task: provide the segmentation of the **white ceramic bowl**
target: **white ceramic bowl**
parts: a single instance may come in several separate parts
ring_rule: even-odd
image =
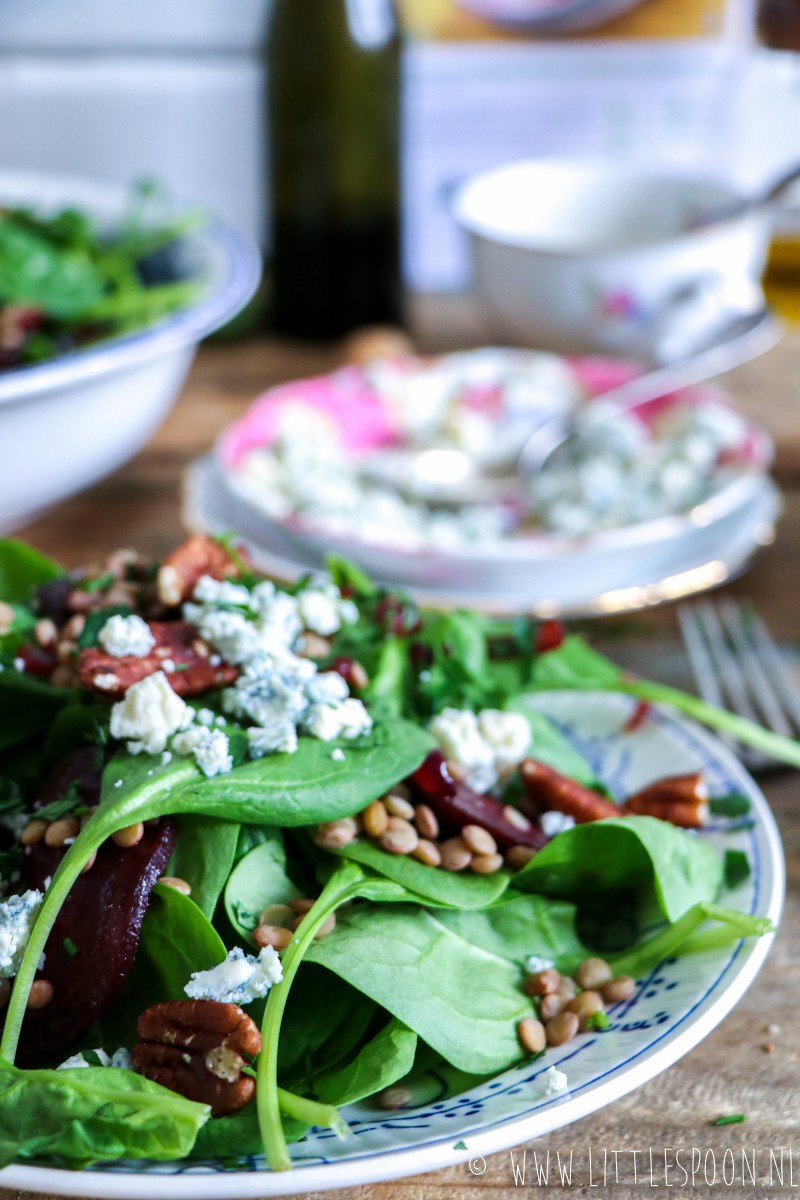
[[[188,249],[204,286],[197,301],[150,328],[91,346],[39,365],[0,372],[0,532],[19,528],[39,512],[109,473],[137,452],[155,430],[175,400],[200,340],[230,320],[252,296],[260,280],[260,256],[254,241],[221,222],[209,219],[189,235]],[[129,195],[126,189],[64,176],[0,171],[0,203],[28,203],[45,213],[67,205],[80,207],[112,228],[122,215]]]
[[[486,312],[495,335],[561,353],[608,353],[648,357],[674,311],[695,303],[698,320],[706,318],[708,297],[736,296],[759,285],[770,234],[770,217],[756,212],[692,229],[697,218],[739,197],[726,184],[651,168],[610,164],[606,161],[541,159],[514,163],[474,176],[459,188],[454,199],[454,217],[470,238],[474,292]]]

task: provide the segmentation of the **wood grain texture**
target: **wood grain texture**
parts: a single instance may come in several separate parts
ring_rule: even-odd
[[[678,1194],[662,1186],[664,1149],[715,1149],[720,1163],[725,1149],[758,1151],[758,1170],[766,1173],[770,1148],[795,1147],[794,1188],[771,1186],[727,1188],[721,1180],[707,1188],[698,1176],[692,1197],[795,1195],[800,1183],[800,1022],[797,1017],[800,988],[800,781],[795,774],[777,773],[762,781],[782,831],[788,864],[787,903],[781,930],[765,968],[740,1004],[710,1037],[667,1072],[596,1114],[514,1152],[518,1166],[523,1148],[528,1152],[526,1185],[516,1189],[508,1152],[489,1158],[481,1175],[472,1175],[466,1165],[383,1185],[323,1194],[361,1200],[498,1200],[519,1191],[544,1191],[532,1182],[531,1153],[573,1154],[572,1185],[549,1189],[554,1196],[611,1196],[616,1200]],[[70,566],[99,556],[128,543],[156,555],[165,552],[180,535],[177,490],[182,469],[265,387],[284,379],[328,369],[336,361],[333,350],[266,341],[207,347],[200,353],[180,402],[147,449],[121,471],[27,528],[23,535]],[[800,333],[794,333],[768,355],[722,380],[745,411],[765,423],[777,440],[776,474],[784,489],[786,507],[776,543],[761,553],[752,571],[731,586],[732,592],[755,600],[777,637],[800,640],[800,395]],[[466,335],[458,312],[440,307],[419,312],[419,328],[438,330],[419,339],[425,349],[450,348],[473,338],[477,325]],[[644,627],[649,636],[674,628],[674,612],[666,609],[647,614]],[[602,1186],[602,1151],[619,1150],[620,1181]],[[747,1123],[717,1129],[711,1124],[719,1115],[746,1112]],[[654,1189],[647,1174],[647,1153],[652,1146],[660,1172]],[[639,1182],[633,1182],[631,1151],[638,1151]],[[0,1200],[10,1200],[21,1193],[0,1189]],[[594,1174],[588,1177],[590,1149]]]

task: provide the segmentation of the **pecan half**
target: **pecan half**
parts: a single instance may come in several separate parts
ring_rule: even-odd
[[[658,780],[628,797],[623,807],[627,813],[654,817],[684,828],[699,828],[706,822],[708,793],[701,773],[691,773]]]
[[[168,607],[175,607],[189,599],[200,578],[206,575],[218,580],[234,577],[241,574],[241,561],[250,566],[245,553],[238,550],[236,558],[218,540],[202,535],[193,535],[173,551],[164,560],[157,574],[157,590],[160,601]]]
[[[238,668],[218,661],[214,666],[210,657],[199,652],[203,647],[194,626],[184,621],[163,622],[153,621],[148,624],[156,644],[147,656],[139,658],[129,656],[115,657],[95,647],[83,649],[78,658],[78,678],[84,687],[110,699],[119,699],[131,685],[164,668],[164,661],[170,662],[174,669],[167,674],[171,687],[181,697],[192,697],[231,684],[239,676]]]
[[[527,794],[542,811],[557,811],[574,818],[577,824],[590,822],[620,815],[620,808],[594,791],[563,775],[538,760],[527,758],[520,765],[520,775]]]
[[[254,1078],[242,1074],[242,1069],[261,1048],[261,1035],[255,1023],[235,1004],[206,1000],[170,1001],[152,1006],[139,1017],[137,1028],[140,1041],[132,1050],[134,1064],[143,1076],[192,1100],[209,1105],[213,1115],[228,1115],[244,1107],[252,1098],[255,1088]]]

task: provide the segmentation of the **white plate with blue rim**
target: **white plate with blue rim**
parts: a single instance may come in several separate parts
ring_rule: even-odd
[[[78,1172],[33,1165],[13,1165],[0,1172],[0,1186],[56,1194],[141,1200],[232,1200],[360,1186],[455,1165],[543,1136],[599,1109],[640,1086],[684,1056],[728,1014],[753,981],[769,951],[772,935],[664,961],[639,980],[634,998],[611,1008],[609,1030],[586,1034],[532,1062],[522,1064],[458,1096],[432,1095],[420,1107],[388,1113],[365,1102],[345,1110],[352,1136],[341,1141],[328,1131],[314,1131],[292,1147],[293,1171],[272,1174],[259,1157],[251,1156],[232,1162],[146,1164],[124,1163]],[[720,898],[724,904],[778,923],[783,899],[785,871],[779,834],[763,795],[741,765],[719,741],[688,720],[656,709],[633,731],[624,730],[636,702],[617,694],[561,692],[538,696],[532,703],[553,719],[615,796],[624,796],[660,776],[702,770],[712,794],[744,793],[751,801],[751,816],[745,821],[715,821],[700,833],[720,850],[744,850],[752,867],[750,876]],[[568,1091],[548,1096],[543,1075],[551,1065],[568,1074]]]

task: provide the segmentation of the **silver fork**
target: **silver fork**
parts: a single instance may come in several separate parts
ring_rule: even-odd
[[[791,677],[777,647],[754,606],[748,602],[738,603],[727,595],[715,601],[709,598],[679,606],[678,615],[681,633],[688,660],[700,697],[710,703],[719,705],[788,737],[797,737],[800,730],[800,690]],[[729,739],[735,751],[750,769],[761,770],[779,765],[774,758]]]

